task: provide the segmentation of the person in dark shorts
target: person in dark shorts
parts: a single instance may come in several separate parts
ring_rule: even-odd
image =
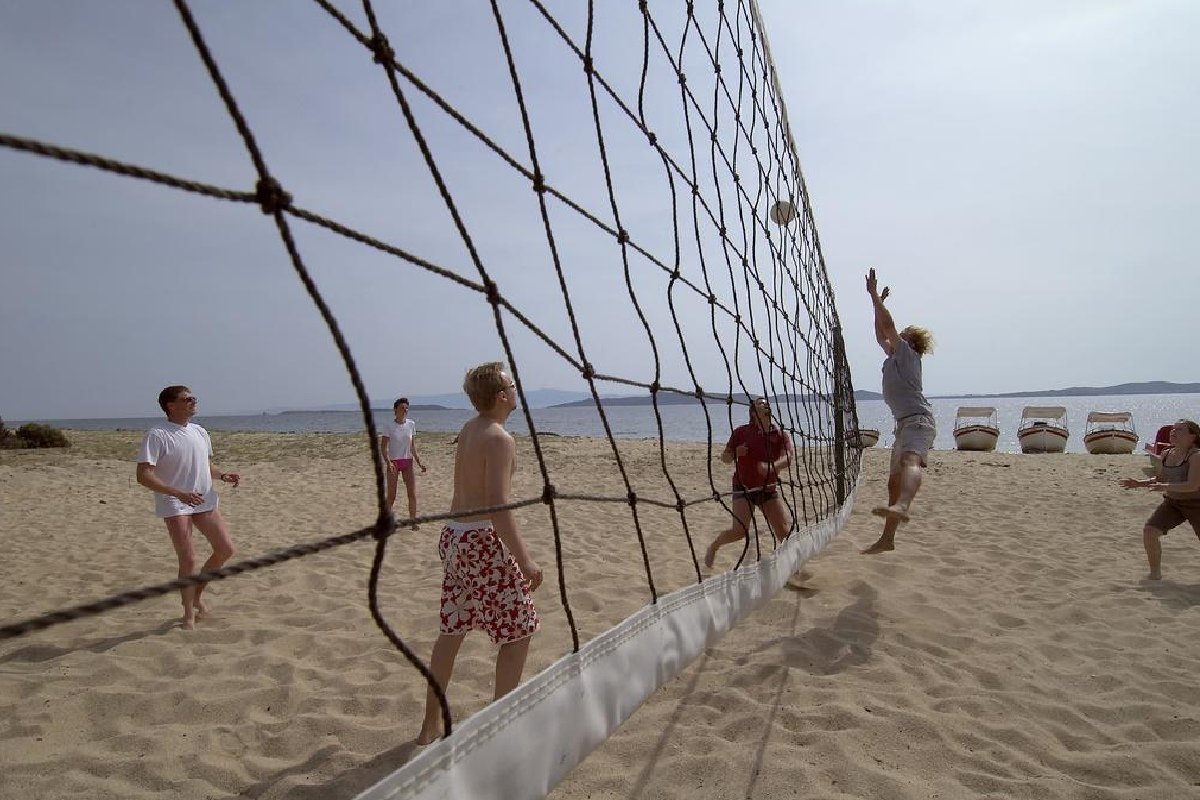
[[[728,464],[736,461],[732,484],[735,494],[732,500],[733,525],[719,533],[706,551],[705,566],[711,569],[719,547],[747,538],[754,508],[760,509],[777,540],[782,541],[791,532],[792,518],[777,489],[779,474],[790,468],[793,446],[789,436],[773,423],[770,406],[766,398],[758,397],[750,405],[750,422],[735,429],[720,456],[722,462]]]
[[[1146,488],[1164,493],[1163,499],[1147,521],[1143,529],[1143,542],[1149,566],[1148,580],[1161,580],[1161,537],[1186,521],[1200,539],[1200,426],[1193,420],[1181,419],[1172,426],[1170,434],[1171,447],[1164,452],[1157,466],[1157,476],[1145,480],[1125,478],[1119,482],[1123,488]]]

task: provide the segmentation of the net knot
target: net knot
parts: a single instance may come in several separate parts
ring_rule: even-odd
[[[490,277],[484,279],[483,284],[486,295],[489,303],[493,306],[499,305],[501,300],[500,294],[496,283]]]
[[[677,499],[675,506],[676,511],[682,514],[686,508],[686,504],[681,497]]]
[[[717,298],[714,292],[708,295],[708,300],[709,304],[715,306],[717,302]]]
[[[639,0],[638,4],[640,9],[644,15],[648,13],[648,0]]]
[[[697,384],[694,391],[694,395],[699,399],[703,400],[704,392],[701,386]]]
[[[618,236],[617,238],[619,243],[624,244],[628,243],[630,239],[627,229],[621,228],[618,232]]]
[[[370,47],[374,54],[373,59],[375,63],[386,66],[389,66],[395,63],[395,53],[386,36],[382,32],[378,32],[371,38]]]
[[[651,131],[646,131],[649,143],[652,146],[657,146],[657,137],[655,133]]]
[[[630,491],[627,495],[627,500],[630,506],[636,506],[638,500],[636,492]]]
[[[284,190],[277,180],[267,177],[259,180],[256,187],[256,198],[264,214],[271,215],[290,206],[292,199],[291,195]]]
[[[732,407],[735,401],[731,393],[725,399],[727,406]]]
[[[551,484],[547,483],[544,487],[541,500],[544,504],[551,505],[556,496],[556,488]]]
[[[678,75],[678,81],[681,86],[686,86],[687,81],[685,73],[679,72]]]
[[[582,376],[587,380],[593,379],[595,375],[594,369],[590,362],[584,361],[582,368]]]
[[[586,74],[591,75],[593,72],[593,61],[592,56],[588,55],[584,57],[583,63],[584,69]]]
[[[547,191],[547,186],[544,180],[543,174],[539,171],[536,171],[533,176],[533,190],[538,193],[543,193]]]
[[[652,395],[655,394],[661,390],[661,383],[657,380],[650,384],[649,389]]]
[[[377,519],[374,528],[374,535],[376,539],[384,540],[396,532],[397,523],[394,515],[390,509],[381,513]]]

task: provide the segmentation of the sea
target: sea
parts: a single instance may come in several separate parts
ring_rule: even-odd
[[[994,406],[1001,431],[996,450],[1000,452],[1020,453],[1016,432],[1024,406],[1065,406],[1070,434],[1066,452],[1086,453],[1083,443],[1086,415],[1091,411],[1130,411],[1142,442],[1152,440],[1158,427],[1181,418],[1200,419],[1200,393],[1058,397],[942,398],[932,399],[938,431],[934,449],[954,450],[953,427],[958,406]],[[292,411],[275,414],[198,416],[195,421],[212,431],[312,433],[316,432],[353,433],[365,430],[360,413],[351,411]],[[530,411],[538,432],[568,436],[605,436],[604,427],[594,406],[537,408]],[[663,437],[670,441],[707,441],[708,431],[703,410],[698,404],[661,406]],[[606,406],[606,414],[613,436],[622,439],[658,438],[658,427],[651,406]],[[86,430],[142,430],[159,421],[162,417],[87,419],[36,420],[62,428]],[[881,434],[877,447],[889,447],[893,442],[891,413],[880,399],[857,402],[859,427],[879,430]],[[456,432],[474,413],[463,409],[410,411],[419,431]],[[724,443],[731,427],[726,406],[709,406],[714,441]],[[529,434],[523,411],[519,408],[510,419],[508,428],[516,434]],[[375,411],[377,426],[391,418],[391,411]],[[741,424],[745,409],[735,406],[735,424]]]

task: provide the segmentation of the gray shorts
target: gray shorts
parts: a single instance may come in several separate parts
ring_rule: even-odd
[[[932,448],[936,434],[935,422],[932,416],[920,414],[905,417],[897,421],[895,429],[895,442],[892,449],[891,460],[891,470],[897,470],[903,453],[910,452],[918,454],[922,468],[927,466],[926,459],[928,450]]]

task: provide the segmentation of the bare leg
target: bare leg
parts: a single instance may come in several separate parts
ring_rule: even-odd
[[[872,555],[894,550],[894,537],[901,520],[897,518],[886,518],[882,535],[874,544],[861,551],[862,554]],[[889,476],[888,486],[889,498],[889,507],[895,504],[900,496],[901,478],[898,472],[894,471]]]
[[[921,484],[922,472],[919,454],[911,452],[903,452],[889,479],[889,505],[885,507],[877,507],[872,510],[873,514],[906,523],[909,518],[909,508]],[[891,484],[893,476],[898,482],[898,492],[892,497]]]
[[[497,655],[495,681],[495,699],[499,699],[514,689],[519,684],[528,652],[531,636],[520,640],[502,644]]]
[[[1149,526],[1145,526],[1143,532],[1143,542],[1149,566],[1148,580],[1161,580],[1161,537],[1164,532]]]
[[[217,569],[224,565],[236,552],[230,536],[228,525],[218,509],[213,511],[194,515],[193,519],[196,526],[208,541],[213,552],[203,566],[203,572]],[[202,616],[208,612],[208,607],[201,599],[207,584],[202,584],[194,588],[193,606],[198,615]]]
[[[414,519],[417,515],[416,481],[413,466],[410,464],[402,473],[403,480],[406,488],[409,517]],[[415,523],[412,523],[412,530],[417,530],[419,526]]]
[[[436,681],[445,694],[453,672],[454,663],[464,638],[462,634],[453,635],[441,634],[435,643],[430,660],[430,669]],[[442,717],[440,704],[434,689],[430,686],[427,690],[426,712],[421,729],[416,739],[416,744],[423,745],[431,743],[442,734]]]
[[[782,542],[789,536],[792,530],[793,521],[787,507],[782,498],[776,497],[763,505],[761,509],[777,541]],[[801,567],[793,577],[789,579],[789,583],[800,578]],[[793,583],[793,588],[804,588],[798,583]]]
[[[389,509],[393,508],[397,493],[397,475],[395,469],[387,468],[387,505]]]
[[[717,552],[722,546],[744,539],[748,534],[753,511],[748,501],[743,497],[737,497],[732,500],[732,513],[735,521],[732,526],[720,532],[707,549],[704,560],[705,567],[711,569]]]
[[[178,561],[178,577],[188,577],[196,572],[196,559],[191,540],[192,518],[190,514],[164,518]],[[182,625],[184,629],[191,630],[195,623],[195,613],[194,602],[197,588],[193,586],[180,589],[184,611]]]

